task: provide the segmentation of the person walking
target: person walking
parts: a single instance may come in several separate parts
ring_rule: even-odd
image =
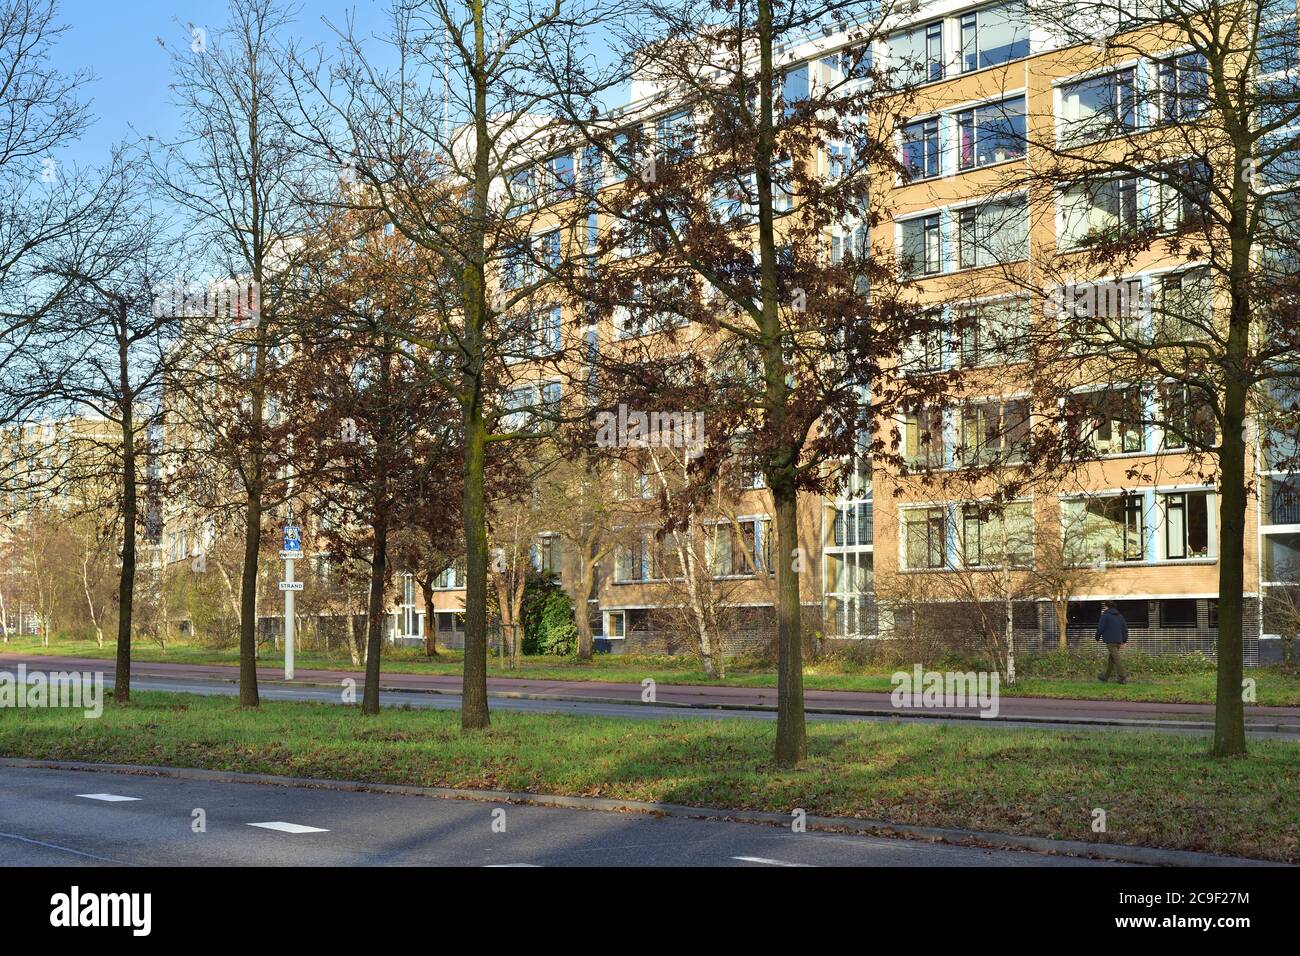
[[[1105,601],[1096,631],[1095,640],[1104,642],[1107,646],[1108,659],[1105,671],[1098,679],[1102,682],[1108,682],[1114,673],[1118,684],[1126,684],[1127,676],[1121,656],[1121,647],[1128,642],[1128,623],[1113,601]]]

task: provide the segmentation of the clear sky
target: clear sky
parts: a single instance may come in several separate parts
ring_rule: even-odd
[[[189,39],[189,25],[214,27],[226,21],[227,0],[60,0],[59,19],[69,28],[54,47],[54,63],[65,72],[88,68],[97,76],[86,92],[97,121],[85,137],[62,157],[65,162],[96,164],[104,161],[114,143],[141,135],[174,133],[176,121],[169,94],[170,56],[158,43],[159,36],[174,45]],[[386,21],[387,0],[300,0],[297,17],[291,33],[306,42],[328,42],[331,34],[321,17],[342,24],[347,11],[354,10],[359,26],[379,30]]]

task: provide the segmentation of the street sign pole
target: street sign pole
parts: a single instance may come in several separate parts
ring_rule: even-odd
[[[284,610],[285,620],[285,680],[294,680],[294,616],[295,594],[294,590],[285,590],[285,606]],[[294,557],[285,557],[285,573],[284,580],[289,583],[294,583]]]
[[[295,583],[294,572],[295,559],[301,552],[301,540],[300,529],[293,524],[291,515],[283,531],[283,549],[281,555],[285,563],[284,577],[279,589],[284,593],[285,680],[294,680],[294,618],[295,592],[302,589],[302,585]]]

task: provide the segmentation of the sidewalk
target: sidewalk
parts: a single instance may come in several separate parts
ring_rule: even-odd
[[[1214,705],[1207,704],[1036,698],[1001,696],[999,720],[1107,724],[1154,724],[1170,722],[1193,726],[1213,723]],[[488,689],[491,696],[641,705],[643,689],[639,683],[488,677]],[[808,712],[870,716],[913,716],[980,719],[978,707],[930,708],[894,707],[887,692],[806,690],[804,703]],[[774,709],[777,689],[729,686],[676,685],[656,684],[654,705],[706,709]],[[132,662],[132,676],[233,682],[238,680],[237,666],[149,662]],[[461,676],[390,673],[381,676],[382,690],[460,695]],[[20,662],[30,669],[102,671],[107,675],[116,668],[113,660],[59,656],[5,655],[2,669],[15,669]],[[1300,733],[1300,707],[1246,706],[1247,729]],[[337,685],[349,678],[363,685],[364,672],[299,668],[292,685]],[[281,667],[258,667],[259,681],[283,683]]]

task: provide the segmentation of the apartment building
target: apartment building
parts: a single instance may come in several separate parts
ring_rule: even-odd
[[[985,454],[1014,463],[1015,446],[1041,417],[1062,411],[1031,407],[1026,383],[1031,355],[1017,343],[1045,318],[1041,302],[1026,294],[1097,234],[1150,214],[1165,197],[1133,177],[1084,190],[1046,188],[1025,174],[1040,166],[1039,143],[1086,143],[1097,119],[1136,130],[1161,122],[1191,122],[1161,90],[1188,91],[1198,75],[1186,49],[1152,38],[1149,52],[1121,56],[1102,44],[1069,45],[1017,1],[942,0],[917,6],[869,51],[873,60],[913,70],[912,118],[900,127],[896,146],[909,175],[885,180],[894,221],[872,229],[839,229],[826,238],[832,258],[851,243],[910,264],[922,299],[938,316],[935,334],[914,341],[902,358],[899,375],[961,371],[951,403],[901,412],[895,426],[909,466],[950,477]],[[915,599],[960,604],[944,577],[975,575],[977,599],[997,600],[999,571],[1012,564],[1017,645],[1027,650],[1059,646],[1061,617],[1047,597],[1021,585],[1045,562],[1084,568],[1068,596],[1064,636],[1072,645],[1089,639],[1103,600],[1120,601],[1136,645],[1155,652],[1213,651],[1217,633],[1218,520],[1215,485],[1177,434],[1143,423],[1142,403],[1175,401],[1161,391],[1080,378],[1075,389],[1078,414],[1089,421],[1090,459],[1060,478],[1031,489],[994,514],[980,504],[997,493],[995,475],[955,495],[952,482],[926,484],[870,461],[855,462],[838,497],[808,497],[801,507],[801,544],[809,558],[802,584],[811,628],[830,639],[880,639],[898,633]],[[1257,454],[1260,495],[1248,510],[1246,661],[1251,664],[1277,655],[1261,606],[1268,589],[1294,587],[1300,567],[1300,485]],[[662,611],[677,600],[662,542],[649,528],[640,541],[621,545],[601,576],[591,612],[603,645],[615,650],[670,650]],[[732,605],[748,610],[733,647],[762,632],[772,606],[770,497],[753,473],[739,480],[728,516],[716,520],[708,558]],[[1151,251],[1134,261],[1119,293],[1143,301],[1178,302],[1205,280],[1202,262]],[[539,205],[569,201],[588,166],[581,150],[558,152],[518,171],[516,185],[536,194]],[[835,65],[851,34],[825,32],[781,50],[787,95]],[[679,135],[689,104],[660,102],[650,84],[634,84],[628,115],[661,141]],[[440,642],[458,644],[464,575],[455,567],[445,574],[429,612]],[[535,354],[560,350],[567,326],[559,305],[534,313],[527,330]],[[656,332],[615,319],[580,332],[589,348],[615,348],[621,340]],[[562,401],[560,383],[536,377],[511,394],[520,407]],[[558,572],[566,559],[557,537],[542,535],[533,546],[534,567]],[[400,611],[403,632],[425,627],[408,581]],[[534,241],[554,257],[573,253],[543,219]],[[1294,37],[1295,9],[1282,5],[1282,16]],[[637,495],[653,495],[644,475]]]

